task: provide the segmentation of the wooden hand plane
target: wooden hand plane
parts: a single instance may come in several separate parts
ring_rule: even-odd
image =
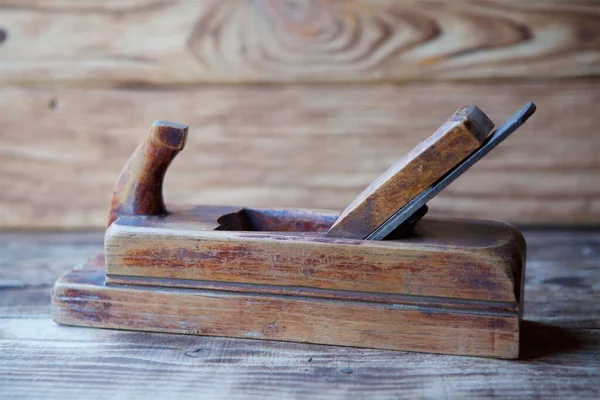
[[[518,229],[501,222],[425,217],[427,202],[525,122],[536,109],[531,102],[490,135],[494,124],[477,106],[460,108],[447,122],[365,189],[342,213],[308,210],[272,209],[226,206],[165,206],[161,188],[169,164],[186,145],[187,126],[164,121],[154,122],[148,137],[136,149],[118,178],[110,206],[104,252],[56,281],[52,296],[52,316],[56,322],[69,325],[302,342],[398,350],[506,358],[518,358],[526,245]]]

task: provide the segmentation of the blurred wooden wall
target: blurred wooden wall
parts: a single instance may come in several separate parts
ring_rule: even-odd
[[[532,121],[431,203],[431,213],[507,220],[520,223],[553,224],[599,224],[600,215],[600,1],[537,0],[507,1],[363,0],[126,0],[118,1],[0,0],[0,227],[103,227],[112,185],[130,153],[155,119],[169,119],[190,125],[189,145],[173,164],[166,178],[166,201],[287,207],[344,208],[368,183],[441,124],[455,110],[465,104],[479,104],[497,124],[531,99],[539,108]]]

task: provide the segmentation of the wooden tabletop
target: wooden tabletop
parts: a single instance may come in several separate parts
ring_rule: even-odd
[[[322,398],[450,398],[479,397],[600,398],[600,230],[528,230],[524,231],[528,244],[528,255],[521,360],[512,361],[276,342],[93,329],[58,326],[49,319],[49,303],[51,287],[55,279],[92,254],[102,250],[103,232],[0,233],[0,398],[145,398],[149,395],[176,398],[244,398],[279,399],[291,397]]]

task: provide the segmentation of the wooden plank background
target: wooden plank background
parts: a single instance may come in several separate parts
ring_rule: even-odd
[[[472,1],[468,0],[308,0],[304,1],[248,0],[135,0],[119,1],[1,0],[7,40],[2,45],[3,62],[0,68],[0,82],[7,84],[35,84],[47,81],[84,84],[186,84],[224,82],[387,81],[505,78],[546,78],[596,76],[600,66],[600,10],[596,1],[549,0]]]
[[[432,214],[501,219],[519,223],[548,224],[600,224],[600,117],[596,109],[600,95],[600,1],[537,0],[515,1],[338,0],[334,1],[224,0],[191,1],[135,0],[118,1],[0,0],[0,227],[32,228],[104,226],[112,184],[126,159],[155,119],[170,119],[190,125],[188,147],[175,162],[166,178],[166,198],[170,202],[239,204],[253,206],[344,208],[368,183],[441,124],[447,116],[464,104],[479,104],[497,124],[527,100],[537,102],[539,110],[530,123],[431,203]]]

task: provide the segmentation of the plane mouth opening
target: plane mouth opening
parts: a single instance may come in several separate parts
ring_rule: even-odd
[[[326,232],[339,216],[331,212],[326,214],[292,210],[276,209],[260,209],[244,208],[234,213],[231,213],[220,216],[217,220],[219,226],[214,230],[235,231],[296,232]]]

